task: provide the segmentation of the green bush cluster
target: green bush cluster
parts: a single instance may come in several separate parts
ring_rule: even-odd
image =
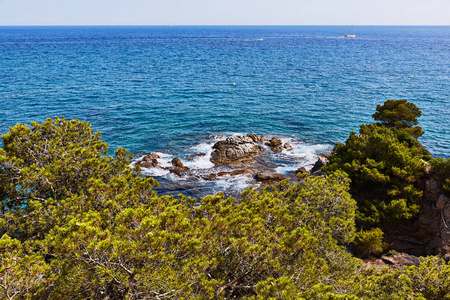
[[[375,224],[384,221],[391,221],[396,219],[409,218],[418,213],[422,192],[419,180],[425,173],[426,159],[428,159],[428,152],[422,147],[418,141],[403,131],[374,124],[367,125],[363,124],[360,128],[359,134],[352,132],[344,144],[337,143],[330,156],[328,156],[329,164],[323,168],[325,172],[343,171],[348,174],[351,181],[351,194],[358,203],[358,218],[366,223]]]
[[[341,170],[347,173],[352,181],[351,188],[352,196],[358,201],[358,218],[364,222],[374,224],[382,221],[391,221],[396,219],[409,218],[418,213],[422,192],[420,185],[420,179],[424,178],[427,161],[431,159],[429,153],[417,140],[418,135],[412,133],[409,129],[414,130],[422,128],[412,126],[418,124],[417,118],[422,114],[415,105],[404,100],[388,100],[382,105],[377,105],[377,112],[373,115],[374,119],[382,122],[368,125],[361,124],[359,134],[352,132],[344,144],[337,143],[332,153],[329,157],[330,163],[324,170],[330,172]]]
[[[358,164],[343,163],[353,183],[341,170],[329,168],[327,177],[307,177],[302,184],[293,185],[283,181],[278,188],[270,186],[259,192],[250,188],[243,192],[240,201],[220,193],[197,200],[185,197],[159,196],[152,190],[158,184],[153,178],[140,178],[138,169],[129,169],[131,155],[119,148],[113,157],[107,155],[107,144],[91,128],[89,123],[55,118],[40,124],[32,122],[32,128],[21,124],[14,126],[3,138],[4,147],[0,151],[0,229],[0,298],[11,299],[227,299],[231,298],[270,299],[449,299],[450,265],[438,259],[424,259],[419,267],[410,267],[398,270],[367,268],[346,249],[355,240],[368,255],[380,251],[381,232],[376,229],[355,231],[355,219],[376,211],[381,216],[408,216],[416,211],[415,204],[416,191],[412,173],[420,176],[424,161],[415,158],[425,153],[405,131],[387,129],[382,126],[365,126],[361,138],[352,133],[349,143],[362,148],[336,152],[351,156],[373,153],[369,159],[359,158],[365,168],[357,170]],[[368,205],[367,198],[357,196],[355,201],[348,192],[365,192],[360,185],[366,179],[374,190],[380,181],[389,192],[378,190],[374,208]],[[365,145],[369,141],[374,144],[386,144],[381,148],[396,166],[389,168]],[[413,166],[402,165],[408,159],[413,159]],[[332,157],[330,166],[336,166],[339,160]],[[396,203],[408,205],[396,211]]]

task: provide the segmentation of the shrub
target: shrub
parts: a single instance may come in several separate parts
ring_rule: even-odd
[[[356,233],[355,237],[354,242],[355,247],[359,250],[364,257],[368,257],[372,254],[377,254],[381,253],[384,249],[383,248],[383,233],[381,229],[377,228],[373,228],[369,230],[362,230]]]

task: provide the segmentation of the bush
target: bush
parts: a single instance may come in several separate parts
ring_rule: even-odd
[[[377,228],[374,228],[369,230],[362,230],[356,233],[354,241],[354,245],[360,252],[364,257],[368,257],[372,254],[378,254],[384,251],[383,244],[383,233],[381,229]]]

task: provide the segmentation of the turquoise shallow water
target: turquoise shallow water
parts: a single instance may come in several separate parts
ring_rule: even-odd
[[[355,39],[342,38],[352,28],[335,26],[185,27],[169,27],[0,27],[0,133],[7,133],[8,127],[20,122],[40,121],[56,115],[90,121],[95,129],[99,130],[112,149],[121,146],[139,155],[155,151],[180,156],[188,154],[204,143],[211,143],[215,137],[241,133],[276,134],[299,142],[298,154],[309,146],[326,152],[337,140],[343,143],[351,130],[357,131],[360,123],[370,123],[376,105],[388,99],[406,99],[418,105],[424,113],[419,122],[426,133],[421,140],[434,156],[450,157],[450,104],[450,27],[354,27]]]

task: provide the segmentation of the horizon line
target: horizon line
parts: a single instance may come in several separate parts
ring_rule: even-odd
[[[334,27],[343,26],[353,26],[357,27],[366,26],[395,26],[399,27],[403,26],[414,27],[446,27],[450,26],[450,24],[446,25],[436,25],[408,24],[397,25],[391,24],[362,24],[358,25],[352,24],[339,25],[335,24],[332,25],[318,24],[313,25],[309,24],[270,24],[272,25],[264,24],[188,24],[147,24],[19,24],[21,25],[16,24],[14,25],[0,24],[0,27],[53,27],[60,26],[58,27],[91,26],[105,27],[120,26],[132,26],[136,27],[140,26],[145,27],[145,26],[166,27],[186,27],[190,26],[194,27],[207,26],[213,26],[217,27],[222,26],[240,26],[244,27],[253,26],[265,27],[282,26],[336,26]]]

